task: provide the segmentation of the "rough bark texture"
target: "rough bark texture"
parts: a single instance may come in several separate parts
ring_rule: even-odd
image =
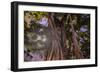
[[[53,16],[53,14],[51,14],[51,16],[50,14],[48,18],[49,22],[49,26],[51,29],[51,33],[52,41],[51,50],[48,51],[48,54],[46,60],[63,60],[64,58],[64,57],[61,44],[61,39],[60,41],[61,38],[58,33],[57,28],[56,28]]]
[[[71,27],[72,32],[72,36],[73,48],[73,52],[76,58],[79,59],[81,58],[82,60],[83,56],[83,55],[78,44],[77,37],[77,33],[75,32],[74,25],[77,25],[77,17],[75,15],[73,21],[71,17],[69,14],[70,23],[69,23]]]

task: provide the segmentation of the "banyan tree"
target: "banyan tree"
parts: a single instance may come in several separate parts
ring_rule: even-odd
[[[25,53],[26,53],[32,58],[31,54],[34,54],[34,52],[36,53],[38,51],[42,51],[38,53],[41,54],[41,59],[45,61],[46,60],[59,60],[76,59],[81,59],[85,58],[84,53],[83,51],[82,53],[82,47],[80,46],[81,42],[80,44],[80,37],[81,39],[80,35],[79,37],[80,31],[81,26],[79,26],[79,18],[82,19],[79,15],[75,14],[65,13],[53,13],[47,12],[49,13],[45,12],[26,12],[25,15],[26,17],[23,18],[25,18],[24,27],[24,39]],[[41,22],[40,19],[45,20],[46,18],[46,21],[45,22]],[[29,16],[31,17],[28,18],[28,16]],[[25,60],[27,60],[26,58]],[[40,60],[39,58],[38,60]],[[30,14],[27,14],[28,13]],[[48,24],[45,24],[46,23]]]

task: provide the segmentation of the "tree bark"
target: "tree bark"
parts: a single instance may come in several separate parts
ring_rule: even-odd
[[[52,43],[51,48],[48,52],[48,54],[46,60],[63,60],[64,58],[64,57],[61,44],[60,41],[61,36],[60,38],[57,32],[57,29],[54,22],[53,14],[50,14],[48,18],[49,24],[50,29],[51,27],[51,33]]]
[[[74,55],[75,55],[77,59],[82,59],[83,57],[83,53],[82,53],[78,44],[77,37],[77,33],[75,32],[74,25],[77,25],[77,17],[76,16],[73,18],[76,18],[72,20],[71,16],[69,16],[70,20],[70,23],[69,23],[71,27],[72,32],[72,36],[73,48]]]

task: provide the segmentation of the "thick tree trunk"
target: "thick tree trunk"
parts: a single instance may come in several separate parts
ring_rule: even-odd
[[[61,44],[60,42],[61,40],[60,41],[61,38],[58,33],[57,29],[55,25],[53,15],[51,15],[53,14],[49,15],[48,22],[49,20],[49,26],[51,29],[51,33],[52,43],[51,47],[48,51],[47,57],[46,60],[63,60],[64,58],[64,57]]]
[[[77,37],[77,33],[75,32],[74,25],[77,25],[77,19],[76,15],[72,21],[71,17],[70,15],[70,23],[69,23],[71,27],[72,32],[72,36],[73,48],[73,52],[76,58],[78,59],[82,59],[83,57],[83,55],[78,44]]]

